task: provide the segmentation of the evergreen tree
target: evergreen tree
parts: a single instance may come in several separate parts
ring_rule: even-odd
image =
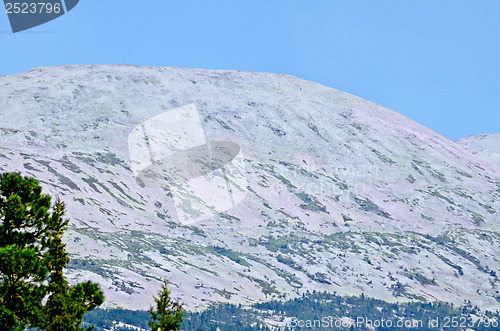
[[[32,178],[23,177],[18,173],[5,173],[0,176],[0,330],[23,330],[28,327],[54,331],[65,330],[85,330],[80,326],[84,314],[102,304],[104,300],[104,296],[98,285],[90,282],[81,283],[70,287],[62,271],[69,260],[62,238],[70,220],[64,219],[65,205],[58,199],[51,210],[51,197],[43,193],[38,181]]]
[[[168,288],[168,282],[165,278],[162,288],[158,294],[158,298],[155,298],[156,310],[152,308],[150,310],[151,320],[149,323],[153,331],[172,331],[181,329],[183,318],[183,312],[181,304],[177,301],[173,301],[170,297],[170,291]]]

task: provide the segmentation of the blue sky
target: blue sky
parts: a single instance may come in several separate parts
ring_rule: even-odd
[[[231,69],[290,74],[348,92],[391,108],[451,139],[476,134],[500,132],[500,1],[420,0],[366,0],[238,1],[182,1],[82,0],[69,14],[28,31],[12,34],[5,11],[0,12],[0,75],[20,72],[39,66],[70,64],[107,64],[111,63],[220,69]]]

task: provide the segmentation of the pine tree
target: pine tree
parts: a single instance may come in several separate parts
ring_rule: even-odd
[[[69,286],[63,272],[65,265],[70,261],[61,238],[70,221],[63,218],[65,211],[65,205],[59,200],[51,207],[51,197],[43,193],[38,181],[32,178],[23,177],[18,173],[5,173],[0,176],[0,330],[23,330],[27,327],[34,327],[45,330],[57,331],[85,330],[80,326],[84,314],[102,304],[104,297],[98,285],[90,282]]]
[[[148,324],[152,327],[152,331],[172,331],[181,329],[183,318],[183,312],[181,304],[177,301],[173,301],[170,297],[170,291],[168,288],[168,282],[165,278],[162,288],[155,299],[156,309],[150,308],[151,320]]]

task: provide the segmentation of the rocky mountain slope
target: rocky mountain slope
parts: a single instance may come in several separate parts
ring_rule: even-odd
[[[456,141],[457,144],[470,151],[477,156],[490,163],[500,168],[500,132],[495,134],[488,134],[471,136],[460,139]]]
[[[73,280],[91,279],[101,283],[107,297],[106,305],[147,310],[165,275],[172,284],[173,293],[191,309],[199,309],[213,302],[250,303],[272,299],[296,297],[307,291],[324,290],[346,294],[362,294],[386,300],[439,300],[463,304],[464,299],[485,308],[500,308],[500,226],[500,167],[393,111],[332,88],[286,75],[246,72],[124,66],[67,66],[38,68],[19,74],[0,77],[0,171],[18,171],[39,179],[46,191],[65,200],[72,226],[65,239],[72,258],[67,270]],[[129,145],[130,134],[150,119],[187,105],[195,105],[206,141],[229,142],[239,145],[247,184],[245,197],[231,208],[191,224],[182,223],[175,200],[175,182],[153,187],[135,180]],[[211,209],[203,200],[195,201],[182,210],[194,214]],[[145,129],[145,142],[152,140]]]

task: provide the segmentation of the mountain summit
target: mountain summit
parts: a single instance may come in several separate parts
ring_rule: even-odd
[[[72,259],[68,271],[73,280],[90,279],[101,283],[109,306],[147,310],[165,275],[173,286],[173,293],[192,310],[216,302],[250,303],[277,298],[292,298],[312,290],[326,290],[343,294],[363,294],[386,300],[439,300],[463,304],[465,299],[484,308],[500,308],[499,277],[500,166],[483,158],[467,143],[456,143],[389,109],[334,89],[286,75],[246,72],[108,65],[44,67],[0,78],[0,171],[16,171],[39,179],[45,189],[65,201],[72,226],[65,239]],[[170,175],[163,177],[166,162],[157,164],[158,186],[138,180],[134,169],[150,156],[152,164],[161,158],[153,158],[156,143],[168,145],[169,174],[185,173],[182,181],[175,182]],[[230,192],[227,206],[214,208],[224,189]],[[216,151],[219,147],[230,154],[214,168]],[[192,155],[210,160],[204,165],[186,169],[185,164],[197,164]],[[174,122],[175,109],[191,109]],[[197,191],[208,184],[215,186],[202,194]],[[193,222],[181,221],[191,215]],[[192,185],[194,179],[205,184]]]

